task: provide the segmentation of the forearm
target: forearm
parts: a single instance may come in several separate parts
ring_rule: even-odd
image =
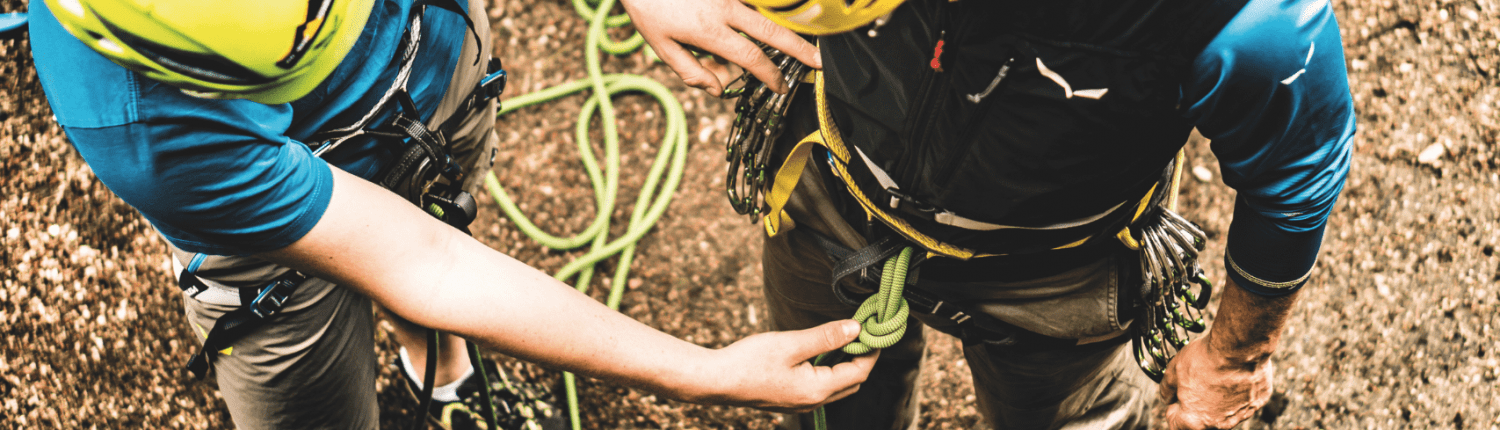
[[[1275,350],[1300,290],[1284,296],[1271,297],[1254,294],[1240,287],[1231,279],[1227,279],[1222,291],[1222,298],[1207,340],[1209,349],[1230,363],[1250,367],[1264,363]]]
[[[715,379],[697,374],[709,350],[668,336],[614,311],[542,273],[492,249],[438,221],[378,186],[336,170],[333,201],[315,228],[295,244],[262,256],[360,291],[393,312],[420,325],[457,334],[504,353],[565,370],[613,380],[690,401],[706,395]]]
[[[1271,395],[1274,367],[1270,357],[1276,348],[1298,293],[1274,297],[1256,295],[1242,288],[1229,279],[1222,290],[1220,305],[1211,329],[1206,336],[1190,343],[1172,360],[1159,388],[1162,398],[1168,405],[1165,416],[1168,429],[1229,429],[1248,418],[1266,403]]]
[[[454,246],[461,248],[449,254],[462,257],[454,265],[473,267],[460,270],[448,270],[435,287],[425,310],[412,309],[412,313],[426,315],[431,319],[423,323],[432,328],[452,332],[513,356],[559,369],[639,387],[685,401],[700,401],[717,389],[707,385],[719,380],[699,366],[709,362],[710,350],[681,340],[651,328],[618,312],[531,267],[472,240],[453,240]],[[478,318],[450,318],[453,315],[485,316]]]

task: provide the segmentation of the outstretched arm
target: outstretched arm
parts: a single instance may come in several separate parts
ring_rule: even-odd
[[[846,320],[803,331],[755,335],[720,350],[711,350],[671,337],[616,312],[539,271],[494,250],[431,217],[382,188],[334,168],[333,195],[327,211],[309,233],[291,245],[259,256],[358,290],[395,313],[424,326],[456,334],[516,357],[561,369],[635,386],[685,401],[740,405],[780,411],[806,411],[854,392],[872,367],[874,358],[862,358],[830,368],[810,366],[806,361],[816,355],[842,346],[857,336],[858,324]]]
[[[1160,395],[1168,405],[1165,418],[1169,429],[1229,429],[1248,418],[1267,403],[1271,395],[1274,367],[1271,359],[1300,290],[1291,294],[1273,297],[1256,295],[1240,287],[1231,279],[1226,282],[1222,299],[1211,329],[1205,336],[1188,344],[1171,362],[1160,385]]]

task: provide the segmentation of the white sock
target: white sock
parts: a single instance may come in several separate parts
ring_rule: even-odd
[[[469,365],[467,370],[462,377],[448,384],[434,387],[432,397],[434,400],[444,402],[454,402],[460,400],[456,391],[461,384],[474,375],[474,369]],[[404,370],[409,378],[413,381],[419,390],[422,389],[423,379],[417,377],[418,374],[412,365],[407,350],[402,346],[398,352],[400,361]]]

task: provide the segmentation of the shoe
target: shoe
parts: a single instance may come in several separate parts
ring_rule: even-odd
[[[571,430],[567,415],[563,409],[555,406],[556,396],[536,384],[523,383],[510,378],[491,360],[483,359],[482,363],[490,380],[491,400],[498,424],[495,430]],[[446,402],[433,399],[426,416],[430,422],[445,430],[489,430],[482,401],[483,379],[478,372],[473,372],[461,382],[457,390],[459,401]],[[420,381],[414,381],[398,356],[394,365],[412,396],[420,404]]]

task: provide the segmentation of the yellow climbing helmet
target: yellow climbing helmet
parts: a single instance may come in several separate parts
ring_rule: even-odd
[[[115,63],[151,78],[177,87],[189,94],[210,98],[245,98],[268,105],[290,102],[308,94],[336,68],[359,38],[373,7],[374,0],[226,0],[209,2],[197,0],[44,0],[63,27],[82,42]]]
[[[870,23],[883,16],[890,13],[905,0],[741,0],[745,3],[755,7],[759,12],[773,21],[796,32],[811,35],[827,35],[850,31]]]

